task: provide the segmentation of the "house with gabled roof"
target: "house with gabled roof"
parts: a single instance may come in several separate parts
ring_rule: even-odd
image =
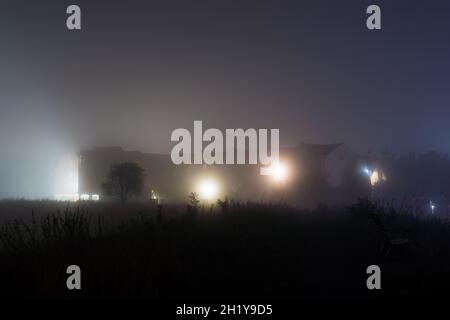
[[[315,170],[320,177],[330,187],[334,188],[343,186],[344,180],[349,171],[356,161],[358,156],[349,146],[344,143],[324,144],[315,144],[301,143],[300,148],[299,146],[301,156],[305,166],[311,170]]]

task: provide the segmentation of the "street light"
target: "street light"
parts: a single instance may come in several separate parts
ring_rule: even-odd
[[[282,163],[275,164],[272,170],[272,176],[275,182],[282,182],[286,180],[288,176],[288,169],[286,165]]]
[[[286,181],[289,175],[289,171],[287,166],[283,163],[280,162],[272,164],[269,168],[263,168],[265,169],[264,174],[265,175],[271,176],[273,181],[277,183],[280,183]]]
[[[197,188],[198,193],[201,199],[206,200],[214,200],[218,197],[219,191],[219,186],[217,182],[209,178],[203,180],[201,180]]]
[[[371,186],[374,187],[379,183],[382,181],[386,181],[386,177],[383,172],[378,169],[371,171],[368,167],[364,166],[362,169],[363,173],[368,176]]]

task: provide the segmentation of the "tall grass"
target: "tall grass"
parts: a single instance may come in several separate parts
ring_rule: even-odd
[[[436,220],[424,221],[412,216],[399,213],[387,203],[378,203],[362,200],[347,209],[320,208],[312,211],[300,211],[281,204],[243,203],[226,200],[215,206],[198,206],[195,210],[169,206],[149,211],[142,209],[116,223],[107,219],[108,215],[77,208],[69,208],[36,218],[34,214],[29,222],[18,220],[6,221],[0,229],[0,240],[3,249],[0,253],[0,280],[3,286],[2,295],[14,295],[18,297],[97,298],[206,299],[324,299],[373,299],[365,286],[367,265],[379,264],[383,271],[383,297],[419,297],[450,284],[446,277],[446,267],[450,266],[450,228],[446,223]],[[398,228],[402,227],[415,228],[420,246],[416,250],[393,253],[388,260],[379,255],[377,231],[370,217],[375,214],[379,215],[387,227]],[[66,269],[72,263],[82,268],[82,290],[78,292],[65,289]],[[121,206],[113,209],[128,216],[130,208]]]

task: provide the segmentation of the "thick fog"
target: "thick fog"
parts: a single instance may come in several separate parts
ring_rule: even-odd
[[[74,155],[82,148],[115,145],[131,150],[170,153],[170,134],[175,128],[185,127],[191,130],[194,120],[202,120],[205,126],[220,128],[279,128],[282,145],[295,145],[302,141],[320,143],[345,142],[359,153],[372,149],[401,153],[434,149],[446,152],[450,147],[448,139],[450,48],[447,35],[450,26],[448,1],[436,1],[433,5],[420,1],[380,1],[383,8],[383,31],[370,35],[365,27],[365,6],[358,1],[288,1],[273,8],[270,1],[213,1],[209,2],[165,1],[77,1],[82,10],[82,31],[69,32],[65,25],[67,2],[45,0],[34,3],[21,1],[0,4],[0,197],[50,198],[54,193],[55,169],[66,154]]]

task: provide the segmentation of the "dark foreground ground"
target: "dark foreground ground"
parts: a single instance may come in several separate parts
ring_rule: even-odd
[[[301,212],[282,205],[226,203],[213,209],[164,207],[159,214],[156,207],[148,206],[115,207],[113,211],[122,214],[122,222],[108,223],[107,207],[87,207],[83,205],[74,205],[59,212],[55,208],[53,213],[27,218],[24,223],[7,219],[0,230],[0,272],[1,294],[4,298],[57,299],[136,298],[181,301],[277,301],[281,300],[328,301],[348,301],[412,299],[442,299],[450,287],[450,226],[444,222],[432,219],[418,219],[366,201],[361,201],[351,208],[333,210],[322,208],[308,212]],[[374,217],[380,217],[384,227],[406,232],[416,245],[412,246],[393,248],[387,256],[382,249],[383,234],[374,222]],[[74,264],[80,266],[82,271],[82,291],[69,291],[66,287],[66,267]],[[366,267],[374,264],[379,265],[382,273],[382,290],[369,291],[366,286]],[[42,204],[32,203],[36,207]]]

